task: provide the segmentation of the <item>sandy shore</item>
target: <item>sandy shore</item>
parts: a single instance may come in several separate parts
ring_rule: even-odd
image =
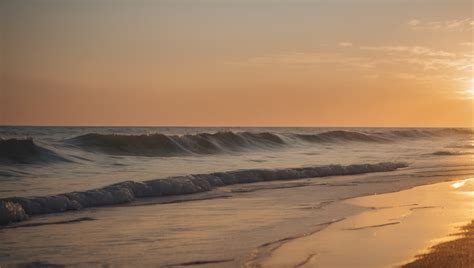
[[[262,261],[263,267],[398,267],[408,263],[414,267],[472,267],[472,252],[473,247],[472,230],[472,225],[463,238],[452,241],[458,237],[451,235],[460,232],[461,228],[473,220],[474,216],[474,178],[455,182],[446,182],[423,186],[395,193],[368,196],[347,200],[350,204],[365,207],[366,211],[330,225],[321,231],[290,241],[284,241]],[[451,256],[466,255],[463,259],[458,259],[459,265],[452,266]],[[462,266],[462,263],[469,263],[471,266]],[[416,258],[423,255],[421,259]],[[447,263],[451,265],[442,266]]]
[[[429,253],[421,255],[414,261],[403,266],[405,268],[451,267],[468,268],[474,267],[474,220],[468,225],[463,227],[461,232],[453,235],[461,238],[455,240],[439,244],[433,247]]]

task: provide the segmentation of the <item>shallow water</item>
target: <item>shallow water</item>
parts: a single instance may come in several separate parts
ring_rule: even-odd
[[[189,174],[202,174],[249,169],[254,171],[237,173],[237,182],[245,182],[253,173],[284,172],[277,180],[246,184],[224,185],[190,195],[178,195],[183,188],[170,188],[173,194],[156,198],[142,198],[108,207],[94,207],[71,212],[32,215],[28,220],[0,229],[0,264],[32,263],[36,261],[57,264],[94,265],[111,264],[149,264],[170,265],[189,262],[210,261],[216,266],[241,265],[258,262],[273,241],[297,236],[323,228],[330,222],[361,212],[359,207],[338,201],[347,198],[371,194],[396,191],[419,185],[474,175],[473,161],[472,134],[469,130],[437,129],[352,129],[290,128],[68,128],[0,127],[2,142],[13,148],[13,152],[24,151],[20,156],[3,149],[0,159],[0,198],[46,196],[89,190],[129,180],[139,182],[158,179],[180,181],[191,178]],[[409,167],[382,173],[371,173],[369,166],[366,174],[322,177],[295,176],[291,169],[329,165],[376,164],[381,162],[407,163]],[[20,139],[15,144],[11,139]],[[169,176],[184,176],[170,179]]]
[[[399,267],[414,260],[416,256],[429,252],[429,248],[439,243],[459,238],[455,234],[459,233],[459,229],[470,222],[474,217],[474,178],[454,182],[446,182],[428,185],[394,193],[356,198],[346,201],[352,204],[368,208],[365,212],[347,218],[330,226],[322,231],[281,245],[264,263],[263,267],[294,267],[299,263],[298,267]]]

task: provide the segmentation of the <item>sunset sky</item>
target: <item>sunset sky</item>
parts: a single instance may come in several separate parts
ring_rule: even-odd
[[[245,126],[332,126],[435,127],[452,126],[471,127],[473,122],[474,83],[473,6],[472,0],[280,0],[201,0],[138,1],[110,0],[59,1],[1,0],[1,41],[0,124],[45,125],[126,125]]]

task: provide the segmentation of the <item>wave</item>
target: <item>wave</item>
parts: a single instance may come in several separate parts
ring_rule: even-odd
[[[312,134],[282,133],[262,132],[258,133],[250,132],[231,132],[201,133],[190,135],[167,135],[163,134],[135,135],[104,134],[90,133],[67,140],[68,143],[90,151],[101,152],[114,155],[163,156],[161,157],[190,155],[194,154],[203,155],[209,154],[228,153],[245,150],[256,149],[271,149],[299,144],[316,143],[377,142],[377,143],[392,142],[403,139],[425,138],[472,134],[472,130],[466,129],[406,129],[402,130],[393,130],[377,132],[362,132],[342,130],[335,130]]]
[[[422,138],[439,137],[456,136],[463,135],[461,136],[469,135],[473,135],[474,133],[472,129],[454,128],[445,128],[441,129],[411,129],[393,130],[388,132],[389,134],[399,138]]]
[[[47,162],[70,162],[67,159],[48,149],[42,147],[38,145],[30,138],[26,139],[0,139],[0,164],[28,164],[40,162],[44,163]]]
[[[317,134],[296,134],[295,136],[300,139],[304,141],[316,143],[331,142],[339,142],[343,141],[352,142],[356,141],[361,142],[387,142],[391,140],[380,135],[351,131],[339,130],[329,131]]]
[[[452,156],[465,155],[469,155],[474,153],[466,152],[449,151],[437,151],[433,153],[432,154],[432,155],[437,156]]]
[[[454,145],[447,148],[450,148],[465,149],[474,149],[474,144],[466,144],[464,145]]]
[[[81,192],[74,192],[52,196],[38,197],[16,197],[0,199],[0,224],[22,221],[28,219],[31,215],[79,210],[85,208],[129,203],[138,198],[191,194],[209,191],[217,187],[236,184],[281,180],[287,180],[333,176],[362,174],[366,173],[395,171],[400,168],[407,167],[406,163],[389,163],[347,165],[349,166],[334,165],[283,169],[253,169],[211,173],[172,177],[141,182],[127,181],[115,184],[98,189]]]
[[[101,151],[109,154],[122,155],[163,156],[176,156],[192,154],[213,154],[241,150],[247,148],[272,148],[284,146],[286,143],[279,135],[267,132],[260,133],[240,132],[242,133],[226,132],[218,132],[213,134],[203,133],[192,135],[185,135],[181,136],[175,135],[154,134],[146,135],[130,135],[100,134],[92,133],[76,137],[68,141],[72,143],[88,150]]]

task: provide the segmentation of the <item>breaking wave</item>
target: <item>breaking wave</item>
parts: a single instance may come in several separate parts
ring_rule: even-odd
[[[309,142],[318,143],[345,142],[343,141],[350,142],[387,142],[391,140],[384,137],[382,135],[365,133],[359,132],[339,130],[335,131],[329,131],[317,134],[295,134],[296,137],[304,141]]]
[[[102,134],[90,133],[66,140],[71,144],[90,151],[97,151],[109,154],[118,155],[163,156],[177,156],[197,154],[201,155],[233,152],[254,149],[270,149],[308,143],[333,143],[356,142],[392,142],[402,139],[410,139],[473,134],[470,129],[429,129],[425,130],[411,129],[397,130],[375,132],[363,132],[340,130],[335,130],[312,134],[282,133],[263,132],[259,133],[249,132],[230,132],[204,133],[189,135],[167,135],[163,134],[135,135]]]
[[[56,162],[60,161],[67,162],[68,160],[60,156],[56,153],[48,149],[42,147],[38,145],[31,139],[0,139],[0,164],[28,164],[40,162],[44,163],[47,162]]]
[[[398,138],[422,138],[439,137],[443,137],[457,135],[473,135],[474,133],[473,129],[453,128],[444,128],[442,129],[409,129],[395,130],[389,131],[387,136],[391,135]]]
[[[213,154],[241,150],[247,148],[259,148],[266,149],[284,146],[287,143],[278,135],[267,132],[261,133],[257,133],[243,132],[239,133],[229,132],[218,132],[213,134],[203,133],[192,135],[184,135],[180,136],[176,135],[152,134],[148,135],[129,135],[99,134],[93,133],[79,136],[68,141],[88,150],[95,150],[104,152],[109,154],[126,155],[159,156],[177,156],[191,154]]]
[[[0,199],[0,224],[6,224],[26,220],[31,215],[62,212],[73,210],[79,210],[84,208],[129,203],[138,198],[191,194],[209,191],[217,187],[236,184],[281,180],[288,180],[319,177],[362,174],[366,173],[395,171],[400,168],[407,167],[406,163],[395,163],[389,162],[387,163],[348,165],[348,166],[335,165],[281,169],[253,169],[190,175],[164,178],[141,182],[127,181],[115,184],[98,189],[81,192],[75,192],[43,197],[16,197]]]
[[[432,155],[437,156],[451,156],[464,155],[468,155],[473,153],[468,152],[464,152],[450,151],[437,151],[433,153],[432,154]]]

